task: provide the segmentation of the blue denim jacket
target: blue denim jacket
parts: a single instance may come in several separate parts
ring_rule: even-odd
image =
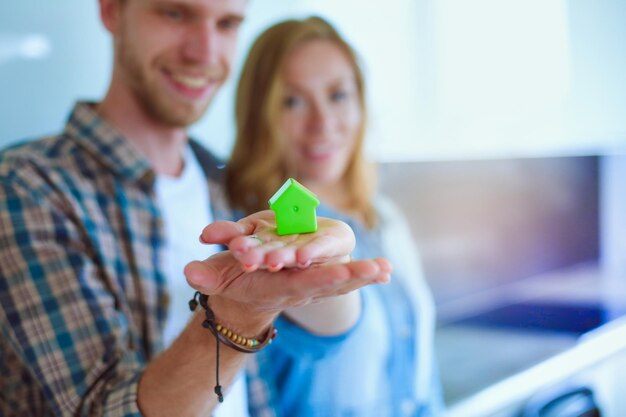
[[[264,397],[273,407],[273,415],[306,417],[321,416],[386,417],[410,416],[415,417],[436,416],[441,414],[443,405],[432,346],[434,319],[432,298],[422,276],[414,245],[402,216],[388,200],[378,199],[377,206],[380,222],[375,230],[368,230],[359,223],[322,205],[318,209],[318,215],[340,219],[350,224],[356,235],[357,244],[353,258],[389,257],[395,265],[391,283],[384,285],[373,285],[361,289],[363,312],[358,323],[346,334],[328,338],[311,335],[282,317],[278,319],[279,336],[274,344],[257,354],[249,367],[249,385],[252,395]],[[267,416],[267,409],[262,412],[252,406],[251,417]]]

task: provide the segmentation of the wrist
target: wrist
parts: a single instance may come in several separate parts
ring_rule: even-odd
[[[218,322],[217,317],[209,301],[209,296],[196,292],[189,302],[189,307],[193,312],[201,305],[204,317],[201,326],[215,336],[215,366],[216,376],[214,390],[219,402],[223,402],[224,397],[219,377],[220,357],[220,344],[232,348],[231,352],[255,353],[268,346],[276,336],[277,332],[272,324],[273,318],[267,314],[259,316],[255,315],[241,322],[241,317],[247,317],[241,315],[241,306],[234,303],[221,302],[218,296],[216,304],[221,304],[221,318],[230,317],[230,322],[237,323],[238,327],[255,334],[268,323],[263,339],[259,340],[254,337],[242,335]],[[202,317],[197,314],[194,321]]]
[[[250,338],[261,338],[266,335],[268,329],[277,317],[278,313],[263,311],[259,311],[230,299],[216,295],[210,297],[209,303],[215,317],[216,322],[238,334]]]

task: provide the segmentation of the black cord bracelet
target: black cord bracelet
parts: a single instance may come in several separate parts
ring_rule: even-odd
[[[208,303],[209,296],[196,291],[189,303],[189,309],[194,312],[199,304],[205,311],[205,319],[202,323],[203,327],[209,329],[216,339],[216,385],[213,390],[217,396],[220,403],[223,402],[223,397],[222,388],[219,382],[219,366],[220,342],[238,351],[246,353],[254,353],[259,351],[269,345],[277,335],[277,329],[271,324],[261,341],[253,338],[247,338],[237,334],[231,330],[217,323],[213,312]]]

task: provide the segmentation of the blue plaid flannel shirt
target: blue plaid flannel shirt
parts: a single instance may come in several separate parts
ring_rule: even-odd
[[[169,302],[161,263],[164,240],[162,222],[153,189],[155,177],[147,162],[132,145],[96,114],[89,103],[77,103],[62,134],[13,147],[0,153],[0,416],[141,416],[137,403],[137,383],[144,367],[162,348],[161,334]],[[221,192],[218,161],[192,141],[192,146],[207,175],[215,220],[229,216]],[[263,394],[252,396],[251,407],[262,409]]]

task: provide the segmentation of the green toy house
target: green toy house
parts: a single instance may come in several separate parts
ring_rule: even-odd
[[[315,232],[317,229],[316,208],[320,203],[316,195],[294,179],[289,178],[269,200],[270,209],[275,212],[277,228],[277,234],[282,235],[297,234]]]

